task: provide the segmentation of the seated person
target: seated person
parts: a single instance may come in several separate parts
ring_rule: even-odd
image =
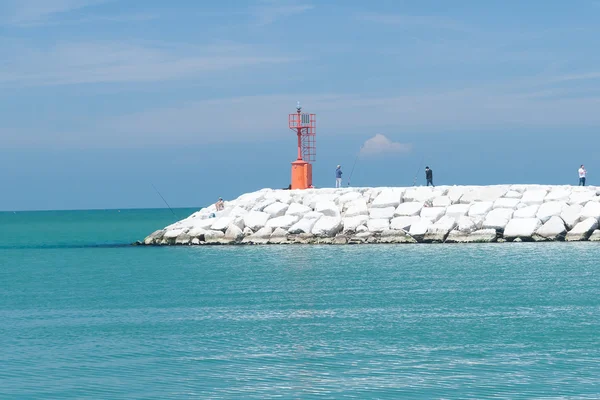
[[[220,211],[224,210],[224,202],[222,198],[220,196],[218,200],[215,204],[216,210],[216,211]]]

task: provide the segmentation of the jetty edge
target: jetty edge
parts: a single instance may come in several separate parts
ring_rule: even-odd
[[[407,187],[361,187],[288,190],[265,189],[241,195],[237,199],[225,202],[224,210],[217,212],[214,205],[200,210],[186,218],[152,233],[143,240],[143,245],[221,245],[254,244],[355,244],[388,243],[479,243],[533,241],[600,241],[600,188],[593,186],[531,185]]]

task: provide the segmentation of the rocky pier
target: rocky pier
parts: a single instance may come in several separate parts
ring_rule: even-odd
[[[600,188],[592,187],[533,185],[498,185],[490,186],[393,187],[292,190],[265,189],[242,195],[234,200],[226,201],[224,210],[217,212],[214,205],[203,209],[178,222],[156,231],[144,239],[143,245],[323,244],[420,243],[477,243],[531,241],[600,241]]]

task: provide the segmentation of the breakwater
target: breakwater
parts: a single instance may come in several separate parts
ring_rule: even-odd
[[[600,189],[592,186],[584,187],[537,185],[498,185],[492,186],[393,187],[292,190],[265,189],[241,195],[237,199],[225,202],[224,210],[217,212],[214,205],[201,210],[180,221],[154,232],[144,239],[144,245],[273,244],[351,244],[374,243],[477,243],[527,241],[600,241]]]

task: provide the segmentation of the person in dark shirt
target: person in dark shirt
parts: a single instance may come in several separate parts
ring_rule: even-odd
[[[432,188],[436,186],[433,184],[433,177],[432,170],[427,166],[425,169],[425,170],[427,185],[428,187],[431,183]]]

